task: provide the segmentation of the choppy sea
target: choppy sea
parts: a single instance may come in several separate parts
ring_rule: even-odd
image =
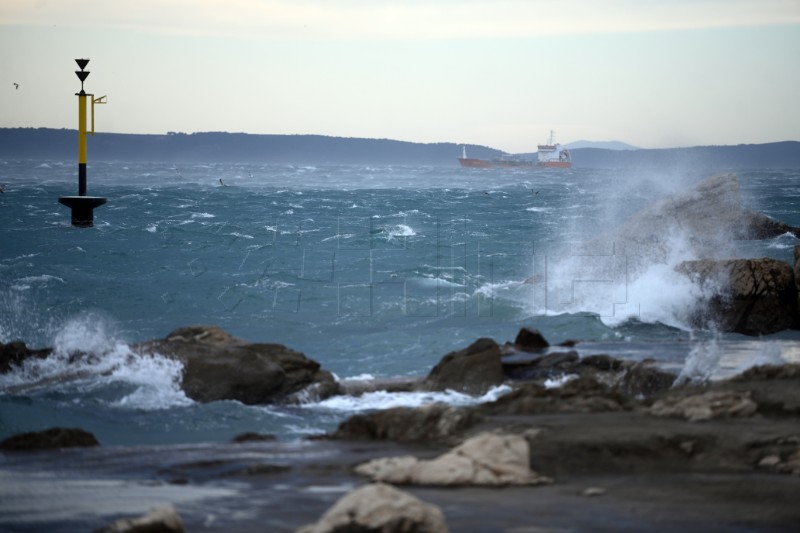
[[[711,173],[697,170],[481,170],[427,166],[304,166],[98,162],[88,165],[89,194],[109,198],[96,212],[93,229],[72,228],[68,209],[57,202],[58,196],[77,194],[77,168],[73,161],[0,161],[0,287],[0,341],[22,340],[32,347],[54,346],[58,356],[0,376],[0,437],[56,426],[80,427],[93,433],[104,446],[189,445],[226,442],[242,432],[270,433],[287,442],[330,430],[354,412],[395,405],[418,405],[433,401],[465,403],[487,400],[454,393],[376,393],[291,407],[247,406],[232,401],[198,405],[180,391],[181,365],[164,358],[140,358],[131,351],[131,344],[165,336],[177,327],[212,323],[246,340],[281,343],[306,354],[343,380],[425,375],[448,351],[462,349],[481,336],[512,341],[521,326],[539,329],[551,343],[577,339],[580,355],[607,353],[624,359],[654,359],[664,366],[713,378],[731,374],[757,362],[800,361],[800,334],[789,332],[759,338],[692,330],[687,317],[697,290],[673,273],[668,263],[633,273],[612,248],[586,257],[576,245],[616,226],[629,215],[668,194],[684,192]],[[794,226],[800,226],[800,170],[738,170],[745,205]],[[772,257],[791,262],[796,239],[788,234],[767,240],[735,242],[738,257]],[[69,365],[69,354],[79,349],[93,356]]]

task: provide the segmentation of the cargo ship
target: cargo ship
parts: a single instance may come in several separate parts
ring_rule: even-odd
[[[564,148],[559,143],[554,143],[553,139],[554,133],[551,131],[549,143],[537,145],[538,151],[536,160],[524,159],[517,156],[506,154],[499,157],[488,160],[467,157],[466,151],[466,147],[462,147],[462,157],[458,159],[459,163],[462,167],[475,168],[571,168],[571,156],[568,149]]]

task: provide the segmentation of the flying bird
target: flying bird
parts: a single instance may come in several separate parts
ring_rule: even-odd
[[[2,193],[4,194],[6,186],[5,184],[0,184],[0,193]]]
[[[15,86],[15,90],[19,88],[19,84],[15,82],[12,84]]]

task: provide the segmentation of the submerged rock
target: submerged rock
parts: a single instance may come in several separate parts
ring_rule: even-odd
[[[767,334],[798,327],[798,295],[795,277],[791,267],[782,261],[769,258],[755,259],[713,260],[686,261],[678,265],[676,270],[688,276],[699,285],[712,293],[710,297],[700,301],[694,315],[695,326],[703,327],[714,325],[724,331],[731,331],[749,335]]]
[[[436,458],[429,460],[421,460],[412,456],[392,457],[375,459],[357,466],[354,471],[375,481],[403,484],[438,486],[491,486],[532,485],[552,482],[551,478],[543,477],[529,469],[530,453],[528,442],[522,435],[500,434],[484,432],[470,438],[450,451]]]
[[[79,428],[67,428],[55,427],[43,431],[22,433],[7,438],[0,442],[0,449],[17,451],[28,450],[35,450],[54,449],[76,447],[90,447],[99,446],[97,439],[90,433]]]
[[[446,533],[448,528],[441,510],[437,507],[423,502],[410,494],[383,483],[377,483],[364,486],[352,491],[341,498],[314,524],[300,528],[296,533],[365,533],[369,532],[392,533]]]
[[[139,346],[139,350],[148,353],[156,353],[179,360],[185,366],[181,385],[186,395],[198,402],[208,402],[220,400],[236,400],[246,404],[258,404],[290,402],[304,392],[310,393],[313,399],[321,399],[338,393],[338,386],[330,372],[321,369],[320,364],[301,353],[279,344],[251,343],[235,337],[215,326],[194,326],[175,330],[164,339],[149,342]]]

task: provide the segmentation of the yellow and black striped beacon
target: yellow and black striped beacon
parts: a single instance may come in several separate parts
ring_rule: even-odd
[[[78,111],[79,124],[78,129],[79,139],[78,162],[79,184],[78,196],[60,196],[58,202],[71,208],[71,222],[74,227],[93,227],[93,210],[97,207],[106,203],[107,199],[102,197],[87,196],[87,160],[86,137],[87,133],[94,135],[94,104],[106,104],[106,95],[96,98],[91,94],[86,94],[83,85],[90,72],[85,69],[89,62],[89,59],[74,59],[81,70],[75,72],[81,82],[81,92],[76,94],[78,98]],[[91,131],[87,132],[87,97],[91,99]]]

